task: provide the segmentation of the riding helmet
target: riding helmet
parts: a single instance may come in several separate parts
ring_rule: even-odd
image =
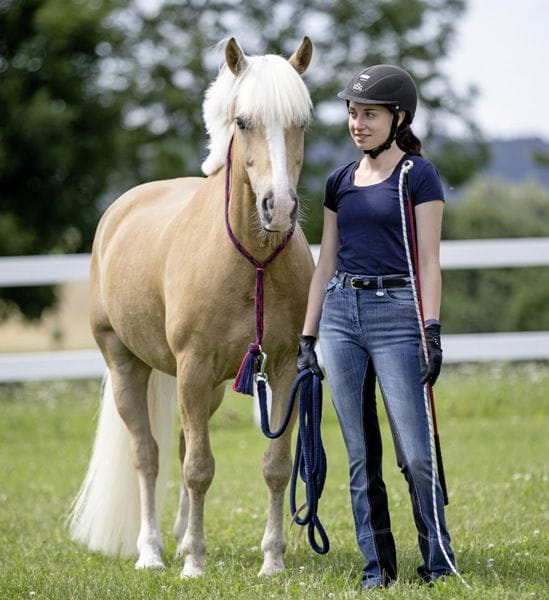
[[[406,115],[404,122],[409,124],[413,121],[417,104],[417,91],[415,83],[407,71],[394,65],[382,64],[368,67],[355,74],[344,90],[340,91],[337,96],[345,100],[366,104],[386,105],[393,112],[405,111]]]

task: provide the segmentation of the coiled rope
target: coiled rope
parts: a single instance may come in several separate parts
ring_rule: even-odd
[[[324,487],[327,470],[326,456],[321,437],[322,397],[321,378],[308,368],[299,373],[291,388],[285,415],[279,428],[274,432],[270,430],[267,400],[267,383],[266,376],[260,372],[255,377],[259,402],[262,431],[266,437],[273,439],[281,436],[286,429],[292,414],[296,399],[299,395],[298,413],[300,418],[290,488],[290,507],[293,520],[300,526],[308,525],[308,539],[313,550],[320,554],[326,554],[329,550],[329,540],[325,530],[318,516],[318,506]],[[299,517],[296,500],[296,490],[298,473],[304,483],[307,509],[305,516]],[[320,544],[316,538],[317,531],[320,538]]]

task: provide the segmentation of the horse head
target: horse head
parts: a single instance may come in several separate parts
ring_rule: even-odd
[[[301,77],[309,65],[312,54],[312,43],[306,36],[297,50],[288,60],[276,55],[246,56],[234,38],[230,39],[225,48],[226,67],[208,91],[204,105],[204,113],[210,137],[210,155],[201,168],[208,175],[222,166],[229,143],[233,138],[239,168],[245,184],[252,189],[260,224],[264,230],[270,232],[286,232],[295,225],[298,209],[297,185],[302,166],[304,131],[310,119],[312,105],[308,91]]]

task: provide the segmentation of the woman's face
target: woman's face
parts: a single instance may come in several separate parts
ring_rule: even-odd
[[[386,141],[389,135],[392,123],[393,113],[387,108],[381,105],[365,104],[350,102],[348,110],[348,123],[351,136],[358,149],[363,150],[368,150],[373,149],[382,144]]]

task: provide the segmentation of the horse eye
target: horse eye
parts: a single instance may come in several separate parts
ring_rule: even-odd
[[[241,117],[237,117],[236,122],[240,130],[246,130],[251,128],[250,122],[247,120]]]

